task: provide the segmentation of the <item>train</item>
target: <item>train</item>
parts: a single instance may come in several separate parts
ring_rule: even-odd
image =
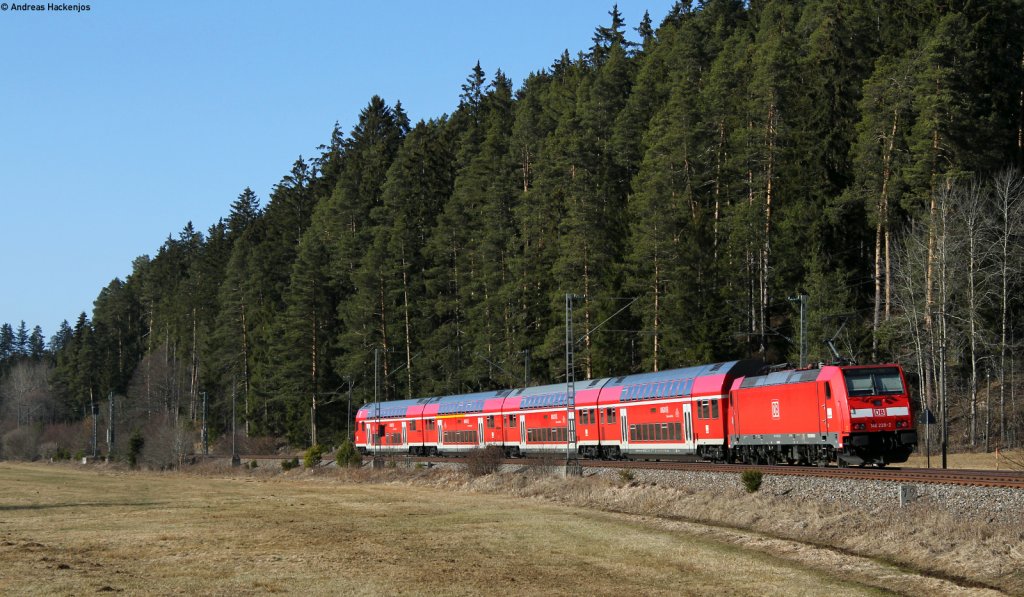
[[[365,455],[457,456],[492,446],[500,447],[509,458],[566,453],[574,445],[578,458],[651,460],[692,459],[727,463],[877,466],[905,462],[918,444],[909,389],[902,367],[897,364],[861,365],[826,365],[776,370],[754,360],[741,360],[645,373],[559,384],[369,403],[357,410],[355,445]],[[574,398],[569,409],[570,390]]]

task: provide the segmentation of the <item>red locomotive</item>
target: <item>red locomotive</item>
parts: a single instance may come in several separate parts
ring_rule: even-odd
[[[808,464],[835,461],[841,466],[873,464],[879,466],[906,461],[917,443],[907,386],[901,367],[895,364],[870,366],[826,366],[810,369],[781,371],[735,379],[729,396],[730,408],[728,428],[730,458],[744,462],[771,464],[779,462]]]
[[[917,442],[904,375],[899,365],[835,366],[764,373],[760,361],[737,361],[635,375],[582,381],[575,384],[575,411],[570,425],[565,384],[376,403],[363,406],[356,415],[356,445],[364,453],[396,453],[420,455],[453,455],[488,446],[499,446],[510,456],[564,452],[572,430],[579,455],[585,458],[667,458],[688,456],[727,462],[824,464],[835,461],[841,466],[905,462]]]

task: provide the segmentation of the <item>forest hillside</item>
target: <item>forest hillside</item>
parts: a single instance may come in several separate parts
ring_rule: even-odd
[[[267,198],[243,188],[221,220],[203,231],[188,221],[153,254],[135,257],[130,275],[100,288],[91,313],[64,324],[48,342],[23,323],[0,328],[0,456],[29,457],[92,451],[92,424],[99,421],[99,452],[127,453],[145,444],[154,464],[170,464],[195,450],[204,418],[213,443],[228,436],[236,420],[240,438],[283,437],[294,446],[339,443],[348,433],[349,409],[374,400],[451,394],[564,380],[565,295],[574,293],[577,380],[755,356],[770,363],[830,361],[826,340],[857,362],[899,361],[913,375],[920,402],[940,415],[945,403],[954,445],[992,449],[1016,442],[1024,420],[1015,381],[1024,311],[1024,173],[1024,5],[1015,1],[709,0],[679,4],[658,22],[625,23],[614,6],[585,52],[554,56],[520,84],[470,56],[457,110],[426,121],[410,122],[400,101],[374,97],[330,132],[315,156],[299,156]]]

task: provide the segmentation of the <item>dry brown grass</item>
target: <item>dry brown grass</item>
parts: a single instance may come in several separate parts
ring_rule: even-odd
[[[1001,470],[1020,471],[1024,470],[1024,450],[1016,449],[987,453],[983,452],[975,453],[956,453],[947,455],[947,467],[954,469]],[[929,459],[923,452],[919,451],[911,456],[906,464],[900,465],[906,467],[925,468]],[[933,453],[930,459],[932,468],[941,468],[941,453]],[[924,448],[919,445],[919,450]]]
[[[743,547],[761,546],[772,553],[819,565],[835,567],[860,580],[878,573],[886,578],[884,586],[905,594],[946,594],[952,587],[932,587],[916,573],[904,576],[873,568],[877,562],[891,562],[903,569],[953,581],[966,587],[994,587],[1012,594],[1024,595],[1024,527],[1019,520],[1002,522],[959,519],[949,513],[936,511],[923,500],[907,508],[853,507],[847,502],[793,496],[773,489],[774,478],[768,474],[760,491],[752,494],[744,491],[738,477],[734,489],[707,491],[632,482],[624,484],[614,476],[565,482],[555,480],[528,482],[512,477],[490,477],[470,482],[478,490],[544,498],[571,505],[660,518],[662,525],[689,524],[696,529],[715,527],[715,538]]]
[[[698,493],[597,479],[560,479],[539,475],[491,475],[475,479],[453,472],[419,470],[347,471],[231,471],[208,466],[195,473],[132,473],[98,467],[0,463],[0,594],[76,594],[109,590],[133,593],[245,594],[258,593],[476,595],[486,593],[530,595],[540,594],[647,595],[710,594],[842,595],[879,593],[944,594],[959,590],[958,586],[867,559],[760,534],[696,524],[685,519],[705,516],[757,527],[757,518],[780,504],[765,494],[746,495],[741,489],[719,501]],[[842,526],[829,512],[817,512],[818,524]]]

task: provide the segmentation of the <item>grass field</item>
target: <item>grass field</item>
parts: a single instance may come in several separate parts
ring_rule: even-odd
[[[737,532],[649,517],[601,512],[534,499],[462,491],[364,477],[361,483],[340,475],[220,473],[212,475],[128,472],[100,467],[0,463],[0,594],[77,594],[98,592],[216,594],[288,593],[378,595],[478,595],[483,593],[529,595],[660,595],[701,594],[850,595],[886,593],[885,586],[902,592],[943,593],[955,589],[953,585],[864,559],[763,537],[718,537]]]
[[[987,453],[983,452],[975,453],[952,453],[947,455],[947,468],[959,469],[998,470],[1024,471],[1024,450],[1017,449],[1005,451]],[[929,458],[923,453],[923,443],[917,452],[912,455],[906,464],[898,465],[899,466],[922,468],[926,467]],[[941,468],[941,453],[935,453],[935,446],[929,462],[932,468]]]

